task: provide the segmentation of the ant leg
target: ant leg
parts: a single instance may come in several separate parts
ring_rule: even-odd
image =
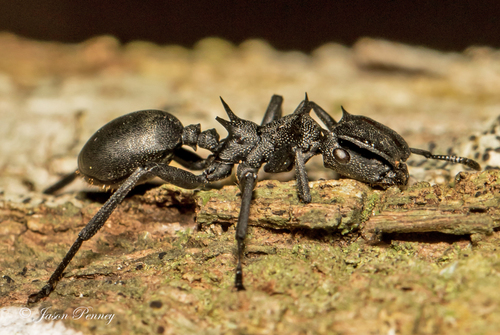
[[[451,162],[456,163],[460,163],[467,166],[472,169],[479,171],[481,170],[481,168],[480,164],[473,160],[468,158],[450,155],[435,155],[428,151],[420,149],[412,148],[410,148],[411,153],[424,156],[426,158],[431,159],[442,160]]]
[[[292,114],[305,114],[309,113],[312,107],[308,98],[307,92],[305,95],[305,99],[299,104]]]
[[[333,129],[337,123],[327,112],[314,102],[310,102],[310,104],[315,113],[318,117],[326,126],[328,130],[333,131]]]
[[[254,189],[257,178],[257,174],[258,170],[250,167],[243,167],[239,164],[237,173],[239,182],[239,186],[242,192],[242,200],[238,222],[236,228],[237,254],[238,261],[236,270],[235,281],[235,286],[238,291],[245,290],[243,283],[242,261],[244,246],[244,240],[247,233],[250,205],[252,198],[253,189]]]
[[[48,296],[55,288],[62,277],[63,272],[78,251],[84,241],[86,241],[93,237],[102,227],[117,206],[122,202],[125,197],[138,182],[152,176],[157,176],[171,183],[184,188],[195,188],[203,184],[206,180],[201,176],[196,176],[190,172],[165,165],[152,164],[149,166],[137,168],[123,183],[80,232],[76,240],[54,272],[45,286],[37,293],[30,295],[28,299],[28,304],[35,303]]]
[[[305,169],[305,164],[306,160],[305,160],[302,152],[298,148],[295,152],[295,157],[296,177],[298,192],[298,196],[302,202],[306,203],[310,203],[312,199],[311,198],[310,190],[308,182],[308,178],[307,173]]]
[[[234,164],[228,164],[218,161],[214,161],[213,163],[204,170],[203,175],[206,181],[209,182],[217,181],[228,177],[231,175]]]
[[[191,172],[173,167],[166,164],[154,164],[149,168],[148,175],[152,176],[156,176],[169,183],[186,189],[193,189],[201,186],[208,182],[204,175],[195,175]]]
[[[76,240],[67,253],[50,278],[45,286],[37,293],[30,295],[27,303],[30,304],[35,303],[48,296],[55,288],[57,284],[63,276],[63,272],[78,251],[84,241],[89,239],[96,234],[98,230],[102,227],[111,214],[118,205],[143,176],[150,172],[142,168],[138,168],[118,189],[108,200],[89,222],[80,232]]]
[[[51,186],[47,188],[43,191],[43,194],[52,194],[56,192],[69,184],[75,180],[78,175],[78,173],[76,169],[75,171],[65,176],[60,180]]]
[[[261,127],[273,121],[281,118],[282,116],[282,107],[283,97],[279,95],[273,95],[268,106],[265,114],[261,123]]]
[[[189,150],[183,149],[185,148],[175,149],[174,153],[173,160],[181,165],[186,168],[192,170],[204,170],[207,166],[211,164],[212,160],[208,158],[204,159],[195,153]]]

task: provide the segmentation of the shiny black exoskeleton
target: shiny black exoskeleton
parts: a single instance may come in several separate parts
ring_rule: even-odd
[[[78,170],[48,189],[43,193],[52,193],[70,182],[79,174],[91,184],[108,188],[117,188],[115,192],[82,230],[74,243],[46,284],[38,293],[30,296],[28,303],[36,302],[50,294],[62,276],[64,270],[79,249],[83,242],[94,236],[104,224],[116,207],[121,202],[134,186],[155,177],[159,177],[169,183],[185,188],[195,188],[207,183],[205,176],[197,176],[185,170],[167,165],[174,159],[186,168],[194,170],[200,170],[206,167],[209,161],[182,147],[184,144],[193,147],[199,146],[212,151],[219,147],[219,137],[214,128],[200,133],[200,125],[190,125],[184,128],[176,117],[167,112],[158,110],[142,110],[125,115],[111,121],[96,132],[85,144],[78,157]]]
[[[442,160],[463,164],[474,170],[481,170],[480,164],[468,158],[446,155],[434,155],[428,151],[409,147],[405,140],[393,130],[382,124],[368,117],[350,114],[342,108],[343,116],[338,123],[326,112],[314,102],[310,102],[311,107],[330,131],[325,131],[325,135],[321,142],[321,151],[325,167],[332,169],[344,176],[364,182],[374,186],[385,188],[392,186],[403,186],[407,184],[409,177],[408,169],[406,163],[411,154],[421,155],[427,158]]]
[[[228,130],[228,136],[220,141],[214,128],[200,133],[200,125],[183,126],[171,113],[155,110],[139,111],[118,118],[105,125],[92,136],[82,150],[78,159],[79,170],[45,191],[45,193],[53,193],[81,174],[89,183],[106,187],[117,187],[116,191],[83,229],[74,243],[45,286],[39,292],[29,296],[28,303],[34,303],[49,295],[62,277],[63,272],[82,244],[96,234],[116,207],[136,184],[156,176],[170,183],[185,188],[195,188],[207,183],[228,177],[237,163],[237,176],[242,194],[242,202],[236,230],[238,257],[235,285],[238,290],[243,290],[242,262],[245,236],[247,232],[250,204],[259,169],[264,165],[264,171],[274,173],[289,171],[295,167],[298,196],[304,203],[310,202],[311,198],[305,164],[314,155],[322,154],[325,167],[333,169],[342,175],[374,185],[383,187],[407,185],[409,176],[406,161],[411,153],[422,155],[428,158],[445,160],[464,164],[474,169],[481,169],[475,161],[463,157],[433,155],[428,151],[410,148],[403,138],[391,129],[367,117],[351,115],[345,111],[341,120],[337,122],[320,107],[306,98],[299,105],[293,114],[282,116],[282,97],[273,95],[261,125],[237,117],[221,98],[223,105],[230,120],[216,119]],[[206,148],[213,153],[205,160],[182,146]],[[202,174],[198,175],[168,165],[173,159],[189,170],[203,170]],[[323,129],[309,114],[312,108],[328,129]]]
[[[218,135],[213,128],[200,134],[200,124],[184,127],[176,117],[167,112],[158,110],[144,110],[125,115],[113,120],[97,131],[87,142],[78,156],[78,171],[88,183],[113,188],[122,184],[136,169],[144,169],[144,175],[141,174],[140,180],[147,180],[153,176],[157,176],[170,183],[185,188],[194,188],[205,183],[202,178],[195,178],[184,170],[168,166],[173,159],[185,167],[192,170],[201,170],[208,162],[181,146],[186,145],[193,147],[199,146],[211,150],[217,149],[218,143]]]
[[[244,290],[241,260],[243,256],[244,240],[247,230],[252,192],[256,183],[258,171],[263,164],[265,172],[275,173],[289,171],[295,166],[298,192],[299,198],[305,203],[309,203],[311,198],[305,164],[311,157],[318,154],[324,130],[308,115],[311,107],[307,98],[301,102],[293,114],[282,117],[282,97],[274,95],[260,126],[251,121],[240,119],[234,114],[226,103],[222,100],[225,109],[230,121],[219,118],[216,119],[228,130],[228,137],[221,142],[221,146],[214,156],[214,162],[203,172],[209,182],[229,176],[234,165],[238,163],[237,176],[242,194],[242,202],[236,230],[236,237],[238,249],[238,261],[236,273],[235,285],[238,290]]]

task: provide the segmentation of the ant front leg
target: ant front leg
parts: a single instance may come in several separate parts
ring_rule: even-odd
[[[237,174],[239,182],[239,186],[242,193],[242,199],[239,217],[236,228],[237,254],[237,265],[235,279],[235,286],[238,291],[245,290],[243,283],[242,261],[244,250],[244,241],[247,233],[250,207],[253,192],[256,182],[258,169],[253,168],[240,164],[238,167]]]
[[[301,201],[305,203],[310,203],[312,199],[311,197],[310,190],[308,182],[308,178],[305,166],[307,159],[304,158],[304,154],[298,148],[295,152],[295,156],[296,178],[298,195]]]
[[[312,202],[309,185],[309,181],[306,170],[305,165],[308,160],[319,153],[320,143],[314,141],[306,152],[302,152],[300,148],[294,148],[295,156],[295,171],[297,186],[297,190],[299,199],[306,204]]]
[[[310,104],[311,107],[320,120],[325,124],[328,130],[333,131],[334,128],[337,123],[326,111],[314,102],[311,101]]]

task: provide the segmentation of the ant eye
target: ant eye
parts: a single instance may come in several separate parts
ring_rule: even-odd
[[[336,148],[338,149],[333,150],[333,154],[335,158],[339,163],[346,164],[350,161],[350,156],[348,152],[346,150]]]

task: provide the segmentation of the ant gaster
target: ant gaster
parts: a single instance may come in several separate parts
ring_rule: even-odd
[[[311,198],[305,164],[313,155],[322,154],[325,167],[330,168],[345,176],[383,188],[406,185],[409,177],[406,161],[412,153],[435,159],[439,159],[464,164],[473,169],[480,170],[479,163],[463,157],[434,155],[425,150],[410,148],[403,138],[391,129],[367,117],[352,115],[343,110],[343,118],[338,122],[316,104],[305,98],[291,115],[282,116],[282,96],[273,95],[261,124],[238,118],[221,98],[230,121],[217,117],[217,121],[227,129],[229,135],[221,141],[214,128],[201,133],[199,124],[183,127],[179,120],[167,112],[155,110],[138,111],[118,118],[105,125],[92,136],[82,149],[78,159],[78,172],[73,173],[45,191],[45,193],[53,193],[70,182],[79,174],[92,184],[108,187],[118,187],[116,191],[84,228],[45,286],[37,293],[30,295],[27,303],[34,303],[49,295],[62,277],[63,272],[83,243],[97,233],[117,206],[135,185],[156,176],[172,184],[185,188],[197,188],[207,183],[229,177],[234,165],[239,164],[236,173],[242,195],[242,201],[236,230],[237,252],[237,262],[235,286],[238,290],[244,290],[242,268],[244,241],[247,232],[250,204],[259,169],[264,165],[264,171],[274,173],[289,171],[295,167],[298,196],[302,202],[309,203]],[[181,146],[208,148],[212,153],[206,160]],[[190,170],[204,170],[199,175],[167,165],[173,160]],[[309,114],[312,109],[328,129],[323,129]]]

